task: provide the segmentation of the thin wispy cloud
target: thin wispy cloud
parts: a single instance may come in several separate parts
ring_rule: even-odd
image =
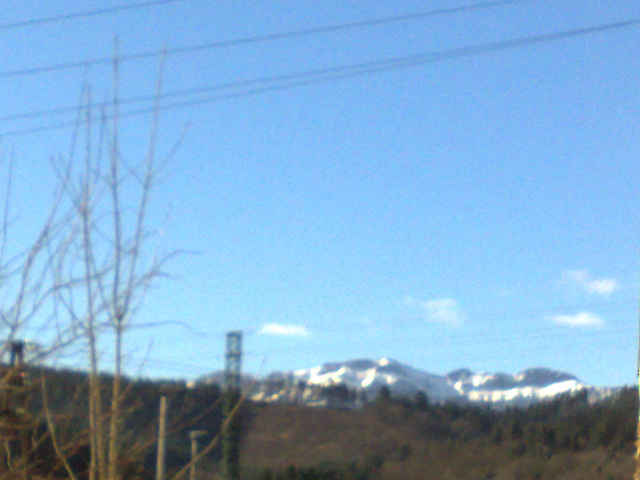
[[[287,336],[309,336],[310,334],[309,330],[303,325],[287,324],[271,323],[263,325],[258,333],[266,335]]]
[[[563,282],[570,284],[581,289],[589,294],[608,295],[614,292],[618,287],[617,281],[613,278],[600,278],[602,279],[593,278],[587,270],[573,270],[564,272],[562,278]]]
[[[456,300],[451,298],[435,299],[424,301],[417,300],[412,297],[406,297],[405,304],[412,307],[416,307],[420,309],[422,318],[429,323],[434,323],[446,325],[452,327],[461,327],[465,321],[465,315],[460,305]]]
[[[585,311],[570,315],[558,315],[550,316],[549,319],[557,325],[580,328],[580,327],[595,328],[601,328],[604,324],[603,318],[594,313]]]

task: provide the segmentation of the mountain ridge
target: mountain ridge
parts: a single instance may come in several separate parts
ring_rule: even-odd
[[[358,358],[349,360],[327,362],[319,366],[303,369],[272,372],[262,379],[254,379],[246,384],[253,383],[253,388],[245,388],[252,400],[270,403],[295,403],[316,406],[338,405],[347,406],[357,406],[368,399],[375,398],[383,388],[388,389],[391,395],[399,397],[413,397],[420,391],[432,402],[456,401],[497,405],[524,405],[554,398],[558,395],[585,391],[593,401],[610,395],[616,388],[600,388],[588,386],[573,374],[545,367],[529,368],[515,374],[502,372],[491,373],[474,371],[468,368],[460,368],[443,375],[431,373],[389,358],[376,359]]]

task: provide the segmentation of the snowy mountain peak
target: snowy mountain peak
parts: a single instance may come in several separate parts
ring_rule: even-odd
[[[455,370],[444,376],[423,371],[389,358],[379,360],[361,359],[327,363],[316,367],[287,372],[277,372],[269,375],[259,392],[252,397],[256,400],[267,401],[293,401],[320,404],[324,389],[342,386],[368,398],[374,398],[382,387],[387,387],[394,396],[412,396],[421,391],[431,400],[437,402],[448,400],[500,403],[526,403],[556,396],[562,393],[581,390],[586,387],[574,375],[545,368],[531,368],[515,374],[475,372],[467,368]]]
[[[462,395],[473,401],[498,402],[508,402],[550,398],[563,393],[580,390],[586,387],[574,375],[545,368],[532,368],[516,374],[500,373],[474,373],[467,369],[461,369],[450,373],[446,376],[450,384]]]

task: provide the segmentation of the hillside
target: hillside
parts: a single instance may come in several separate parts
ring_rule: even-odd
[[[465,368],[458,369],[443,375],[425,371],[392,359],[384,358],[378,360],[360,359],[332,362],[306,369],[289,371],[276,371],[260,379],[245,377],[245,390],[252,400],[273,403],[292,403],[313,406],[336,406],[337,402],[343,407],[356,408],[365,403],[367,398],[374,398],[382,388],[386,388],[395,396],[410,398],[422,391],[433,402],[454,401],[460,403],[489,404],[495,406],[524,406],[551,399],[567,393],[575,393],[586,390],[591,400],[603,399],[619,389],[591,387],[572,374],[548,368],[530,368],[518,373],[492,372],[475,372]],[[203,383],[219,380],[222,375],[210,375],[202,379]],[[350,395],[339,398],[347,389]]]
[[[565,397],[525,409],[511,409],[500,412],[482,408],[457,406],[453,404],[431,405],[418,402],[377,399],[359,411],[316,409],[292,405],[249,405],[250,418],[242,446],[244,470],[249,478],[269,478],[269,472],[280,472],[280,477],[274,473],[273,478],[302,478],[298,475],[305,472],[309,478],[352,478],[390,480],[450,480],[479,479],[511,480],[628,479],[632,476],[635,433],[636,392],[626,389],[618,398],[589,406],[584,396]],[[324,470],[333,473],[324,477],[319,473]]]
[[[303,405],[273,404],[247,401],[241,411],[241,460],[244,480],[419,480],[475,479],[514,480],[626,479],[631,477],[638,403],[636,389],[624,389],[610,398],[593,403],[588,401],[586,389],[525,407],[498,409],[483,405],[452,403],[431,403],[425,395],[418,393],[413,398],[392,396],[388,389],[381,389],[376,397],[371,398],[358,409],[314,408]],[[86,404],[85,400],[86,376],[83,372],[31,370],[30,409],[40,428],[43,424],[43,399],[38,379],[46,378],[47,402],[54,419],[60,419],[57,425],[59,438],[73,445],[70,461],[81,464],[86,461]],[[192,388],[176,382],[170,400],[168,452],[168,472],[174,472],[189,460],[189,430],[205,430],[208,434],[201,439],[201,445],[207,444],[219,433],[222,422],[222,405],[219,386],[198,384]],[[125,423],[128,445],[125,460],[132,473],[128,478],[154,479],[158,407],[161,383],[148,380],[128,380]],[[215,448],[199,466],[203,476],[219,472],[220,448]],[[46,439],[35,452],[44,467],[49,464],[52,454]],[[58,478],[65,478],[57,464]]]

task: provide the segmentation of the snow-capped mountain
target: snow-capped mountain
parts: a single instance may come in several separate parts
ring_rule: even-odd
[[[440,401],[459,396],[458,392],[452,387],[444,376],[428,373],[393,360],[384,358],[378,361],[361,359],[348,361],[340,363],[329,363],[310,369],[294,371],[293,374],[296,381],[302,381],[311,386],[323,386],[343,384],[350,389],[375,394],[384,386],[388,387],[392,394],[400,396],[412,395],[419,391],[426,392],[433,401]]]
[[[533,400],[539,400],[551,398],[563,393],[581,390],[586,387],[574,376],[570,374],[556,371],[546,368],[531,368],[517,374],[497,373],[493,374],[485,373],[474,373],[467,369],[462,369],[451,372],[446,376],[448,383],[454,387],[457,391],[471,401],[498,402],[505,402],[520,401],[528,399]]]
[[[446,375],[429,373],[390,359],[384,358],[377,361],[362,359],[328,363],[314,368],[285,372],[274,372],[260,382],[252,397],[255,401],[278,402],[295,402],[316,405],[325,405],[332,401],[358,403],[362,398],[374,399],[382,387],[387,387],[392,395],[410,397],[421,391],[432,401],[439,402],[450,400],[504,404],[524,404],[551,398],[566,392],[574,392],[587,388],[580,380],[570,374],[545,368],[532,368],[516,374],[502,373],[480,373],[465,369],[456,370]]]

